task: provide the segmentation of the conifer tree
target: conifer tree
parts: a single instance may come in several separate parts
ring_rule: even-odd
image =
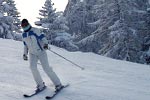
[[[20,18],[20,13],[19,13],[17,8],[16,7],[15,1],[13,0],[6,0],[6,2],[11,8],[9,12],[7,12],[8,17],[9,16],[12,16],[13,18],[14,31],[16,32],[20,32],[21,29],[20,24],[21,22],[19,18]]]
[[[0,10],[1,8],[0,13],[0,37],[3,38],[8,38],[15,39],[15,35],[16,33],[19,29],[17,28],[14,15],[16,16],[16,14],[17,13],[11,14],[15,11],[14,6],[12,6],[10,2],[12,1],[6,0],[1,0],[0,3]],[[19,26],[19,23],[18,24]]]
[[[66,32],[67,29],[68,31],[67,23],[65,18],[61,12],[56,12],[56,9],[53,8],[54,4],[51,0],[46,0],[44,5],[40,11],[39,9],[40,13],[39,13],[41,17],[39,19],[40,21],[39,22],[42,27],[45,28],[45,31],[47,35],[47,38],[50,40],[52,40],[56,33],[61,33]]]
[[[52,36],[53,33],[54,35],[54,27],[53,29],[54,25],[54,22],[57,16],[56,13],[56,9],[53,8],[54,2],[53,4],[51,0],[46,0],[44,5],[41,10],[38,11],[40,12],[39,15],[42,16],[38,19],[41,21],[39,21],[42,27],[45,28],[45,31],[48,39],[50,40]]]

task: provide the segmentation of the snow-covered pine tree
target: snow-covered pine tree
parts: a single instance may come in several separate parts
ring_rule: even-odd
[[[92,22],[94,21],[92,9],[93,5],[97,3],[95,2],[99,0],[69,0],[68,4],[67,5],[65,10],[64,15],[66,18],[68,22],[69,30],[70,28],[69,33],[74,34],[77,36],[76,42],[77,41],[78,41],[92,34],[90,33],[94,30],[93,27],[89,27],[88,23]]]
[[[54,2],[53,4],[51,0],[46,0],[44,5],[41,10],[38,11],[41,13],[39,13],[41,17],[39,17],[40,22],[39,20],[39,22],[43,28],[45,28],[46,35],[49,41],[50,40],[51,40],[53,34],[55,33],[54,24],[55,19],[58,17],[56,13],[56,9],[53,8]]]
[[[7,13],[8,16],[12,16],[13,17],[13,21],[14,29],[13,31],[17,32],[21,32],[21,28],[20,23],[21,23],[20,18],[21,17],[19,11],[18,13],[18,9],[16,7],[15,1],[13,0],[6,0],[6,2],[11,8]]]
[[[2,25],[2,19],[4,16],[4,7],[2,5],[4,1],[2,0],[0,0],[0,10],[1,8],[0,13],[0,38],[2,38],[3,37],[4,29]]]
[[[12,24],[12,19],[9,15],[8,17],[6,13],[11,9],[7,3],[6,4],[5,0],[1,0],[0,3],[0,10],[1,8],[0,13],[1,11],[0,20],[0,37],[3,38],[7,38],[10,36],[8,35],[12,36],[11,33],[12,34],[10,30],[11,30]]]
[[[15,28],[16,26],[14,24],[14,20],[13,16],[9,15],[10,12],[13,11],[13,7],[11,7],[7,2],[9,1],[5,0],[1,0],[0,3],[0,10],[1,8],[0,13],[0,37],[3,38],[9,38],[14,39],[15,37]]]
[[[80,0],[70,0],[68,3],[67,7],[64,14],[68,22],[68,25],[70,29],[69,32],[69,33],[73,34],[74,32],[77,37],[78,35],[78,39],[76,40],[82,40],[80,39],[87,36],[80,35],[80,33],[85,33],[85,23],[86,17],[85,19],[86,15],[85,4],[84,2],[80,2]]]
[[[109,14],[114,16],[108,16],[112,22],[112,23],[105,28],[109,30],[110,30],[108,41],[109,39],[109,42],[106,42],[104,49],[100,49],[99,53],[113,58],[125,60],[136,62],[138,62],[140,61],[141,51],[140,53],[141,47],[141,41],[140,34],[141,36],[140,30],[146,29],[145,28],[145,22],[144,15],[146,14],[145,10],[146,11],[148,1],[146,0],[142,1],[136,0],[111,0],[113,1],[109,0],[110,1],[105,0],[107,1],[106,3],[111,5],[109,10],[110,13]],[[112,4],[114,6],[111,8]],[[116,6],[116,9],[112,9],[115,8]]]
[[[145,16],[146,22],[145,20],[146,26],[144,30],[140,30],[143,32],[141,36],[142,38],[142,51],[143,55],[140,57],[143,58],[143,62],[147,63],[146,58],[150,56],[149,48],[150,46],[150,0],[149,3],[147,5],[147,11]]]
[[[107,42],[108,42],[108,34],[109,34],[108,30],[103,31],[105,30],[102,29],[106,27],[104,26],[108,26],[106,25],[112,22],[109,21],[108,23],[108,17],[107,13],[108,13],[107,11],[109,7],[106,4],[104,0],[96,0],[95,3],[92,3],[94,5],[90,5],[91,3],[93,1],[85,0],[86,2],[87,8],[90,9],[90,13],[87,15],[89,15],[89,19],[92,19],[88,22],[90,23],[87,23],[89,27],[92,27],[89,29],[93,29],[92,33],[89,34],[93,34],[83,39],[77,43],[80,49],[80,50],[89,52],[90,51],[97,53],[98,53],[99,49],[101,49],[102,48],[104,43]]]
[[[68,50],[73,51],[79,49],[73,44],[71,35],[68,33],[67,32],[69,29],[67,25],[67,23],[66,19],[63,15],[63,12],[56,12],[56,9],[53,8],[54,2],[53,4],[51,0],[46,0],[44,5],[40,11],[40,13],[39,13],[41,17],[40,18],[39,17],[40,21],[38,21],[34,24],[44,27],[43,32],[47,34],[46,35],[51,44],[61,47],[66,48]]]

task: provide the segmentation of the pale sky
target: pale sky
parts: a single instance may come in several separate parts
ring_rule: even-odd
[[[28,19],[33,26],[33,22],[38,20],[37,19],[36,17],[39,17],[39,9],[41,9],[44,4],[46,0],[14,0],[16,4],[16,6],[18,10],[21,14],[21,20],[24,18]],[[58,9],[56,10],[59,11],[64,11],[65,8],[68,2],[68,0],[52,0],[52,1],[54,4],[54,8]]]

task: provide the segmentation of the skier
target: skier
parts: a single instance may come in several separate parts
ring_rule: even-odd
[[[45,89],[46,87],[44,82],[43,81],[37,68],[37,61],[40,60],[42,66],[44,71],[45,71],[48,76],[52,81],[55,86],[56,91],[57,91],[62,88],[62,84],[61,84],[60,80],[50,66],[49,67],[48,59],[46,51],[47,48],[48,50],[48,42],[45,36],[44,37],[44,33],[43,35],[38,28],[35,28],[31,26],[27,19],[23,19],[21,23],[21,25],[24,31],[22,35],[23,39],[24,47],[24,51],[23,58],[24,60],[28,60],[28,50],[29,52],[29,56],[30,68],[33,75],[35,81],[37,85],[35,92],[36,93],[37,93]]]

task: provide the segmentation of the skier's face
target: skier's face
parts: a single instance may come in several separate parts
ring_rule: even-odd
[[[24,23],[20,26],[22,26],[22,28],[24,28],[28,26],[30,24],[26,23]]]

